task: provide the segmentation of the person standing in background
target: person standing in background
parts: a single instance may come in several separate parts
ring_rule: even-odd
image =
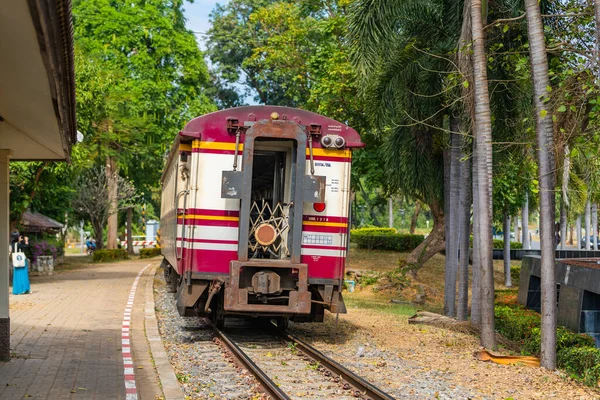
[[[29,240],[27,236],[24,237],[19,235],[18,239],[12,246],[13,253],[12,255],[14,272],[13,277],[13,294],[17,295],[30,293],[30,283],[28,273],[29,261],[23,252],[29,248]]]

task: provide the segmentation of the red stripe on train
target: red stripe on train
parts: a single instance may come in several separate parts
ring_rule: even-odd
[[[346,223],[348,223],[349,218],[345,217],[333,216],[310,215],[309,215],[303,215],[303,221],[320,222]]]
[[[185,212],[189,215],[196,215],[219,216],[228,216],[239,217],[239,210],[233,210],[211,209],[189,208]],[[183,213],[184,210],[180,208],[178,211],[179,213]]]
[[[200,243],[204,243],[225,244],[238,244],[238,240],[229,240],[209,239],[195,239],[185,238],[186,243],[187,242]],[[177,241],[182,241],[185,240],[181,237],[177,237]]]
[[[348,233],[348,228],[346,227],[323,226],[319,226],[312,225],[308,226],[303,226],[303,228],[302,232],[305,233],[315,232],[316,233],[336,233],[341,234]]]
[[[239,227],[239,221],[215,220],[190,219],[186,219],[185,226],[209,226],[230,227]],[[179,217],[177,221],[179,225],[183,225],[183,219]]]
[[[340,162],[351,162],[352,160],[351,158],[341,157],[337,157],[317,156],[313,156],[313,159],[316,161]],[[310,157],[308,154],[306,157],[307,161],[308,159],[309,161]]]

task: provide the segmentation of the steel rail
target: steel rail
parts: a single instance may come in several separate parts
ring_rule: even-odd
[[[297,344],[296,347],[306,355],[311,358],[330,371],[334,375],[339,377],[360,392],[361,396],[367,397],[372,400],[394,400],[395,398],[384,392],[372,384],[365,380],[335,361],[331,359],[313,347],[294,336],[286,332],[281,332],[282,337]]]
[[[291,400],[289,396],[278,387],[265,373],[246,355],[244,351],[239,348],[225,333],[213,325],[213,327],[216,333],[223,342],[238,360],[239,362],[243,364],[245,368],[253,374],[265,391],[272,399],[287,400]]]

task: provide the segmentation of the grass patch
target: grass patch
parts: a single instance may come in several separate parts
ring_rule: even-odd
[[[390,303],[389,300],[369,298],[369,299],[346,295],[344,299],[345,303],[348,308],[353,308],[366,309],[401,316],[411,316],[415,314],[416,308],[409,304],[404,304]]]

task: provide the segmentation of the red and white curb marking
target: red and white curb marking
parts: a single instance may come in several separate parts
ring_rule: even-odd
[[[130,334],[131,317],[134,300],[137,287],[142,274],[151,265],[146,265],[137,275],[132,285],[124,313],[122,328],[122,352],[124,372],[124,381],[126,393],[126,400],[138,400],[133,361],[131,353]]]
[[[154,246],[156,245],[156,241],[133,241],[133,246]],[[127,246],[127,241],[121,241],[121,246],[123,247]]]

